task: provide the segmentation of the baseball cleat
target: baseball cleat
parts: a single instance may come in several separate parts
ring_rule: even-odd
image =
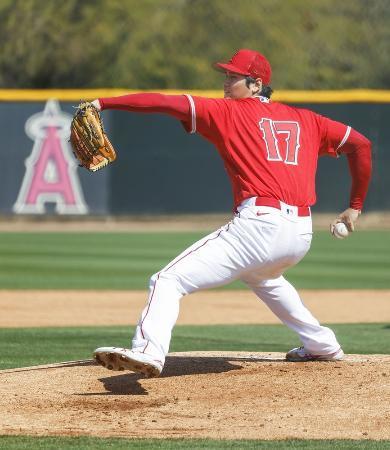
[[[101,365],[109,370],[120,371],[128,370],[139,373],[144,374],[147,378],[158,377],[163,369],[163,364],[149,355],[139,352],[135,352],[126,348],[106,347],[96,348],[93,355],[95,360]]]
[[[344,353],[340,347],[336,352],[322,355],[317,355],[307,352],[303,346],[300,347],[296,348],[289,351],[286,355],[286,360],[292,362],[318,361],[339,361],[343,359]]]

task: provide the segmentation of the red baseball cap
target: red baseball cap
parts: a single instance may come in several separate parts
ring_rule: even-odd
[[[231,58],[228,63],[215,63],[214,66],[217,70],[227,71],[247,76],[251,76],[253,78],[261,78],[264,85],[270,85],[272,71],[270,63],[265,57],[265,56],[253,50],[247,49],[240,49]]]

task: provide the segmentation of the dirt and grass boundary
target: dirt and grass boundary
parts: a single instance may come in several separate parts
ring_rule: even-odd
[[[221,214],[204,214],[143,215],[119,216],[38,216],[0,216],[0,232],[59,231],[63,232],[70,231],[143,232],[178,231],[207,231],[215,229],[228,222],[232,217],[231,213]],[[361,214],[356,227],[357,230],[390,230],[390,212],[370,212]],[[330,222],[336,217],[338,213],[317,213],[313,212],[313,229],[318,230],[328,230]]]

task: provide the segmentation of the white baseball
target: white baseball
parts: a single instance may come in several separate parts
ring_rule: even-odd
[[[333,231],[333,236],[339,239],[343,239],[349,236],[349,232],[345,224],[341,222],[335,225]]]

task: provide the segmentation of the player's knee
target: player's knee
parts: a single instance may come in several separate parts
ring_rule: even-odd
[[[181,292],[184,296],[187,292],[183,284],[181,278],[178,273],[167,271],[158,272],[151,277],[149,285],[152,290],[156,283],[162,283],[167,285],[170,289],[174,289]]]
[[[168,271],[162,271],[156,273],[152,275],[149,281],[149,286],[152,287],[156,284],[157,281],[161,282],[166,281],[178,282],[179,278],[176,273],[172,273]]]
[[[150,277],[149,282],[149,288],[153,288],[155,284],[159,277],[160,272],[159,274],[159,272],[154,274]]]
[[[177,283],[179,278],[176,273],[171,272],[168,270],[159,273],[159,280],[163,282],[175,283],[175,284]]]

